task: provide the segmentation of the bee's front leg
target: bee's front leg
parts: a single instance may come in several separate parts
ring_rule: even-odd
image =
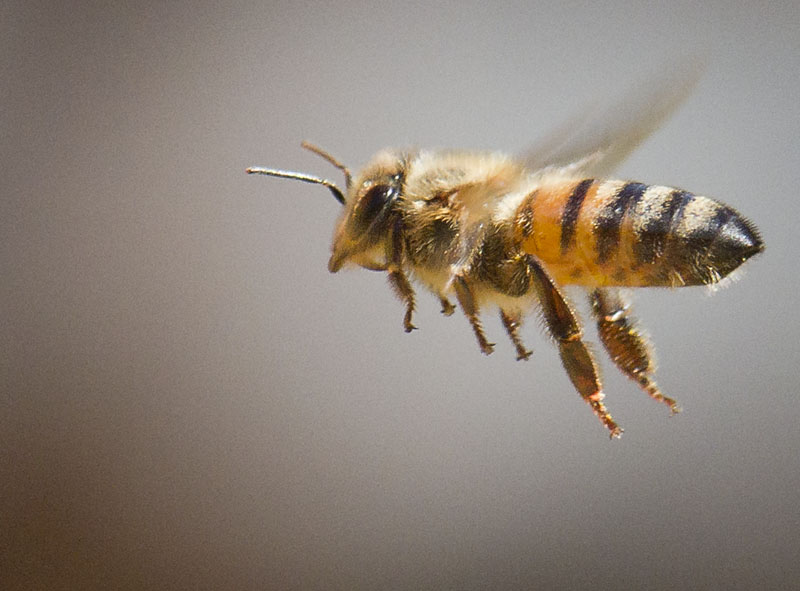
[[[403,271],[399,269],[391,269],[387,272],[390,284],[396,294],[406,305],[406,312],[404,318],[404,331],[409,332],[417,328],[412,322],[412,318],[415,307],[415,293],[411,285]]]
[[[417,328],[411,321],[413,313],[415,309],[415,293],[404,272],[400,269],[396,268],[392,265],[387,265],[382,263],[368,262],[363,262],[359,265],[365,269],[372,271],[387,272],[390,285],[395,293],[406,305],[406,312],[404,318],[404,328],[407,333]]]
[[[439,296],[441,308],[441,313],[446,316],[450,316],[455,312],[455,307],[447,298],[443,296]]]
[[[398,218],[393,225],[387,245],[387,267],[389,282],[394,292],[406,304],[406,312],[404,318],[404,329],[407,333],[417,328],[412,322],[413,315],[415,308],[415,292],[403,269],[405,253],[401,220]]]

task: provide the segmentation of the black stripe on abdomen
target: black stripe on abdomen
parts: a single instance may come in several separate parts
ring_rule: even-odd
[[[594,182],[594,179],[585,179],[576,186],[568,199],[561,217],[561,232],[560,243],[561,253],[564,254],[568,251],[574,241],[575,232],[580,211],[588,190]]]
[[[665,203],[656,210],[654,207],[651,216],[646,211],[642,215],[646,218],[639,228],[637,239],[633,248],[636,259],[639,263],[651,264],[663,255],[667,241],[671,232],[674,232],[680,222],[683,210],[688,202],[694,198],[693,194],[680,190],[674,190],[665,197]]]
[[[621,187],[612,200],[603,208],[595,219],[593,232],[596,238],[596,244],[597,260],[599,264],[606,263],[619,247],[621,226],[626,212],[637,203],[647,189],[647,185],[640,183],[627,183]]]

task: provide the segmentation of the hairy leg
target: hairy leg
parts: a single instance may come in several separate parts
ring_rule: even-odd
[[[453,281],[453,286],[459,303],[472,327],[482,352],[487,355],[492,354],[494,345],[488,341],[483,330],[478,314],[478,310],[472,290],[463,275],[456,275]]]
[[[604,396],[597,366],[591,354],[582,340],[582,331],[577,319],[554,282],[535,258],[529,255],[528,262],[531,272],[531,279],[540,303],[545,326],[558,345],[563,365],[575,388],[581,396],[590,406],[595,414],[609,431],[612,438],[621,436],[622,431],[608,411],[602,401]]]
[[[502,322],[506,330],[516,349],[517,355],[517,360],[526,360],[532,355],[532,351],[526,348],[519,335],[518,330],[521,324],[519,313],[509,313],[501,308],[500,313]]]
[[[637,328],[637,323],[630,313],[629,305],[618,290],[605,288],[592,291],[590,295],[590,301],[602,344],[617,367],[627,376],[634,381],[652,398],[669,406],[673,414],[680,410],[676,401],[663,395],[653,379],[655,368],[650,344]]]

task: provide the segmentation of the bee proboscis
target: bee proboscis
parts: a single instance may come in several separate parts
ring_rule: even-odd
[[[572,284],[586,288],[601,343],[616,366],[651,397],[678,413],[678,403],[662,394],[654,379],[655,366],[650,344],[640,330],[621,287],[715,285],[764,248],[757,229],[734,209],[713,199],[671,187],[611,179],[590,173],[612,169],[675,108],[686,92],[676,90],[645,110],[650,113],[627,122],[613,141],[604,135],[579,158],[572,158],[574,148],[567,146],[517,159],[500,154],[449,151],[391,150],[381,151],[356,175],[325,151],[306,143],[302,144],[345,173],[345,191],[329,180],[295,172],[251,167],[246,171],[325,185],[344,207],[335,231],[328,268],[333,274],[347,264],[387,273],[391,288],[405,305],[404,330],[412,332],[416,299],[411,280],[417,281],[439,298],[445,316],[454,313],[453,297],[467,317],[483,354],[492,353],[493,345],[485,335],[479,315],[482,308],[495,307],[521,361],[531,356],[518,333],[524,314],[538,306],[546,331],[559,348],[562,363],[574,387],[614,438],[623,432],[606,408],[597,363],[584,342],[580,321],[561,288]]]

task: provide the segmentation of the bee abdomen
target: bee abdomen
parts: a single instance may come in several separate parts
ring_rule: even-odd
[[[674,188],[630,182],[584,179],[536,189],[521,204],[518,213],[523,249],[540,258],[559,282],[596,286],[695,285],[713,283],[728,275],[750,257],[764,249],[756,228],[732,208],[714,200]]]

